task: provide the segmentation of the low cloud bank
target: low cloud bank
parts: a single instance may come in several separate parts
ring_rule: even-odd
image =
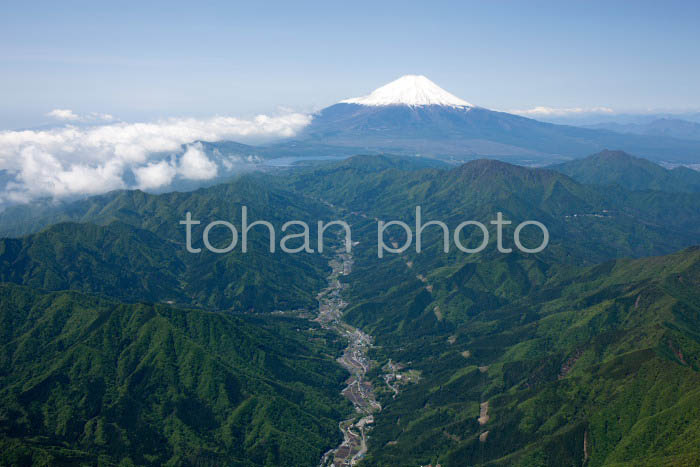
[[[290,137],[310,122],[310,116],[295,112],[280,116],[261,115],[251,119],[243,119],[232,117],[215,117],[206,119],[176,118],[148,123],[112,123],[81,127],[70,125],[49,130],[0,131],[0,169],[4,186],[0,194],[0,203],[28,202],[39,197],[63,198],[71,196],[101,193],[120,188],[155,189],[166,186],[176,180],[208,180],[220,175],[220,170],[232,170],[236,164],[251,162],[250,158],[234,155],[216,155],[216,161],[207,155],[200,141],[211,142],[252,138]],[[56,109],[49,114],[54,118],[73,122],[112,118],[104,114],[78,115],[67,109]]]
[[[111,114],[92,112],[88,114],[82,115],[77,114],[69,109],[55,109],[45,114],[49,117],[56,120],[67,122],[110,122],[116,120]]]
[[[600,107],[584,108],[580,107],[564,108],[557,108],[542,106],[538,106],[533,108],[520,110],[516,109],[507,111],[510,113],[530,117],[562,117],[575,115],[592,114],[613,114],[614,110],[607,107]]]

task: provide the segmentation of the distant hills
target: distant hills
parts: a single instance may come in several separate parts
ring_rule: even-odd
[[[609,122],[587,125],[588,128],[603,129],[624,133],[636,134],[654,136],[660,136],[677,138],[689,140],[700,140],[700,123],[676,118],[660,118],[650,122],[640,123],[625,123]]]
[[[416,204],[421,206],[425,216],[441,219],[451,225],[470,219],[488,223],[499,210],[509,219],[537,219],[546,224],[552,235],[552,243],[545,254],[553,254],[558,248],[557,260],[586,261],[597,262],[617,255],[642,256],[652,251],[656,254],[668,253],[693,243],[700,234],[700,212],[697,208],[698,196],[692,193],[643,192],[626,190],[620,187],[603,190],[596,186],[582,184],[554,170],[528,168],[489,159],[474,160],[452,168],[428,168],[406,170],[404,159],[382,156],[357,156],[338,163],[328,164],[303,171],[292,181],[293,187],[354,211],[362,211],[382,219],[400,219],[412,221]]]
[[[583,184],[606,185],[618,185],[630,190],[656,190],[672,192],[700,192],[700,172],[682,166],[671,169],[667,169],[646,159],[632,156],[622,151],[612,151],[606,150],[593,155],[561,164],[551,166],[550,168],[567,175]]]

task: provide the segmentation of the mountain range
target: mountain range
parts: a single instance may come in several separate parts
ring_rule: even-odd
[[[642,123],[631,123],[605,122],[591,125],[587,125],[588,128],[605,129],[621,133],[628,133],[655,136],[666,136],[683,139],[692,140],[696,140],[700,139],[700,123],[676,118],[659,118],[650,122]]]
[[[568,177],[569,166],[541,170],[483,158],[455,166],[424,158],[366,155],[266,173],[245,174],[223,184],[183,193],[148,194],[138,191],[118,191],[70,203],[15,207],[1,214],[5,238],[0,241],[0,464],[312,466],[343,440],[341,431],[354,411],[341,393],[350,375],[341,365],[349,337],[315,321],[336,253],[288,255],[267,253],[264,228],[246,255],[237,250],[225,255],[186,253],[181,220],[187,211],[204,222],[221,218],[240,225],[240,205],[278,227],[286,220],[344,219],[352,225],[354,266],[335,278],[344,305],[342,330],[354,325],[372,338],[366,357],[355,354],[366,368],[360,394],[370,392],[382,409],[374,413],[362,465],[695,465],[700,459],[697,410],[700,356],[699,193],[676,189],[663,168],[624,154],[607,152],[590,157]],[[416,205],[422,206],[424,220],[442,219],[451,230],[464,219],[482,220],[492,233],[487,248],[479,254],[443,253],[440,229],[425,230],[421,254],[412,249],[378,260],[376,253],[376,219],[412,221]],[[550,232],[550,245],[541,254],[498,254],[491,220],[497,211],[516,223],[529,218],[545,223]],[[622,176],[649,167],[659,168],[640,187]],[[478,231],[467,231],[462,240],[466,246],[480,242]],[[525,245],[540,240],[531,230],[521,236]],[[504,232],[507,244],[512,243],[512,224]],[[214,245],[226,240],[211,233]],[[619,176],[601,179],[616,168]],[[392,230],[391,241],[403,240]]]

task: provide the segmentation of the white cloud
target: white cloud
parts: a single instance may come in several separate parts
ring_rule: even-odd
[[[91,112],[92,113],[87,114],[87,116],[84,116],[85,121],[99,121],[108,122],[113,121],[116,119],[111,115],[112,114]]]
[[[542,106],[538,106],[531,109],[517,110],[509,110],[508,113],[533,117],[543,117],[541,116],[554,117],[587,114],[610,114],[615,113],[613,109],[606,107],[600,107],[584,108],[580,107],[566,108],[557,108]]]
[[[218,169],[216,163],[209,160],[203,150],[201,143],[196,143],[188,146],[179,163],[178,171],[184,178],[194,180],[207,180],[216,177]]]
[[[48,116],[57,120],[69,122],[108,122],[116,120],[111,114],[93,112],[83,115],[76,114],[71,109],[55,109],[45,114]]]
[[[170,184],[178,173],[176,169],[169,161],[163,160],[159,162],[153,162],[141,167],[139,167],[132,169],[137,181],[137,187],[140,189],[146,190],[158,188]]]
[[[210,179],[218,174],[217,164],[206,156],[202,144],[191,144],[197,141],[243,140],[254,137],[290,137],[310,122],[310,116],[294,113],[275,117],[261,115],[251,119],[218,116],[206,119],[180,118],[147,123],[115,123],[78,127],[71,125],[44,131],[0,131],[0,168],[15,174],[16,180],[8,184],[0,195],[0,201],[25,201],[44,196],[57,198],[75,195],[100,193],[119,188],[139,187],[146,189],[167,185],[177,177],[196,180]],[[124,181],[124,174],[130,169],[134,174],[137,183],[133,187]],[[173,155],[169,161],[163,161],[164,153]],[[74,115],[68,110],[64,117]],[[183,154],[181,147],[187,145]]]
[[[80,116],[76,114],[70,109],[55,109],[47,113],[47,116],[58,120],[67,121],[75,121],[80,120]]]
[[[30,145],[22,148],[18,155],[16,175],[15,181],[8,183],[5,194],[8,199],[14,201],[29,201],[38,196],[50,195],[57,198],[76,194],[96,194],[115,189],[125,187],[122,180],[123,164],[118,160],[106,161],[102,164],[92,165],[82,163],[64,164],[55,156],[39,147]]]

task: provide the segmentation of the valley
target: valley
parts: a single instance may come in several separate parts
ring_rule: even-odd
[[[355,412],[351,418],[340,422],[339,427],[343,434],[343,441],[339,446],[328,451],[322,458],[320,467],[338,467],[344,465],[355,465],[366,454],[368,433],[374,420],[373,414],[381,410],[381,406],[376,400],[372,384],[366,377],[370,365],[368,351],[372,344],[371,336],[344,322],[342,313],[347,304],[341,297],[343,286],[338,277],[351,273],[353,263],[352,254],[343,252],[337,252],[336,257],[330,261],[332,272],[329,278],[329,286],[319,293],[319,313],[316,319],[324,329],[329,329],[339,334],[348,344],[338,362],[352,375],[346,380],[347,386],[341,393],[353,404]]]

